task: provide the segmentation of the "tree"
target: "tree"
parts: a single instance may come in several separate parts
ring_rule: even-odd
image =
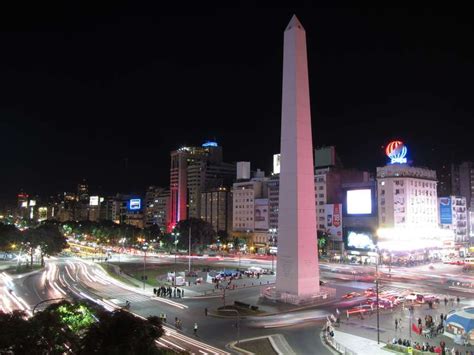
[[[17,244],[21,242],[21,234],[19,230],[13,225],[7,225],[0,223],[0,250],[4,250],[11,249],[13,244]]]
[[[36,228],[24,231],[24,243],[28,246],[31,259],[31,267],[33,264],[33,255],[36,249],[39,248],[41,257],[41,265],[44,266],[44,256],[57,254],[67,247],[67,241],[57,226],[49,224],[43,224]]]
[[[190,229],[191,226],[191,243],[194,250],[198,248],[203,249],[210,244],[215,243],[217,235],[211,224],[201,219],[193,218],[188,219],[180,221],[176,226],[176,230],[179,231],[180,235],[178,239],[178,248],[184,249],[188,249],[188,241]]]
[[[99,321],[90,326],[81,342],[81,354],[89,354],[93,353],[100,354],[161,354],[154,341],[163,335],[163,331],[159,317],[151,317],[146,320],[137,317],[126,311],[118,310],[111,313],[104,312],[99,315]]]
[[[30,326],[26,316],[26,312],[16,310],[11,313],[5,313],[0,311],[0,354],[25,354],[30,350],[31,344],[24,338],[29,334]]]
[[[326,254],[326,248],[329,237],[329,234],[325,231],[318,230],[317,233],[318,242],[318,246],[319,254],[321,255]]]

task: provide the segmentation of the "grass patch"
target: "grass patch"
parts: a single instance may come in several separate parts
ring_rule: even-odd
[[[237,310],[240,316],[251,316],[260,315],[264,313],[266,313],[260,310],[253,310],[249,308],[237,307],[239,306],[231,305],[225,305],[227,306],[219,307],[217,310],[218,314],[221,315],[225,316],[234,317],[236,316],[235,312],[230,312],[225,310]]]
[[[29,265],[11,266],[3,271],[7,272],[9,274],[13,275],[17,275],[21,274],[26,273],[44,268],[45,267],[37,264],[34,264],[32,267]]]
[[[116,273],[114,267],[110,265],[106,264],[103,264],[101,265],[104,269],[109,275],[110,276],[125,284],[135,287],[139,287],[138,285],[132,282],[128,279]]]
[[[166,285],[170,285],[172,284],[166,281],[166,277],[168,272],[186,272],[188,271],[188,267],[187,263],[177,263],[176,265],[173,263],[164,263],[160,264],[152,263],[147,264],[144,272],[143,263],[120,263],[112,262],[111,264],[118,266],[128,275],[141,282],[142,282],[142,274],[147,276],[146,284],[154,287]],[[194,263],[191,269],[194,271],[200,271],[204,268],[216,269],[216,265],[200,264]],[[227,265],[219,265],[218,270],[227,269],[233,269],[235,268]]]
[[[278,354],[273,348],[268,338],[261,338],[263,339],[259,339],[240,342],[236,346],[247,351],[260,355],[278,355]]]

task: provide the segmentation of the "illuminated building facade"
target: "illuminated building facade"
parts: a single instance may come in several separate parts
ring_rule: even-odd
[[[166,230],[166,225],[169,213],[169,207],[170,193],[169,189],[154,186],[150,186],[147,190],[145,197],[145,227],[149,227],[155,225],[159,226],[162,230]]]
[[[378,199],[379,213],[379,224],[381,228],[420,228],[438,229],[438,208],[436,172],[429,169],[409,166],[405,164],[394,164],[377,168]]]
[[[233,179],[235,175],[235,165],[222,162],[222,147],[220,147],[214,142],[206,142],[200,147],[183,147],[171,153],[170,184],[170,211],[167,226],[168,231],[172,229],[180,220],[184,220],[190,217],[199,218],[201,210],[201,192],[205,191],[209,189],[228,185]]]
[[[455,243],[469,243],[469,212],[467,206],[466,198],[462,196],[447,196],[438,198],[439,206],[439,223],[441,228],[451,230],[454,232]]]
[[[231,236],[232,226],[232,194],[230,188],[222,187],[210,190],[209,191],[201,193],[201,209],[200,218],[212,225],[213,229],[217,232],[224,232]]]

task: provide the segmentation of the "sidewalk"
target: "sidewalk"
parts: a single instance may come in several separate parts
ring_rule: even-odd
[[[334,330],[334,336],[332,340],[329,337],[328,339],[334,346],[337,350],[341,351],[346,354],[363,354],[380,355],[393,354],[393,352],[388,350],[382,349],[386,344],[381,342],[378,345],[377,341],[372,340],[336,330]]]

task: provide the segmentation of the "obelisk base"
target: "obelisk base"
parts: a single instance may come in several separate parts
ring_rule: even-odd
[[[330,302],[335,298],[336,294],[336,290],[332,288],[324,287],[320,287],[320,291],[316,294],[312,295],[300,295],[277,291],[274,286],[273,286],[263,288],[261,292],[261,296],[266,300],[274,302],[278,302],[301,306],[311,305],[315,305],[324,304]]]

